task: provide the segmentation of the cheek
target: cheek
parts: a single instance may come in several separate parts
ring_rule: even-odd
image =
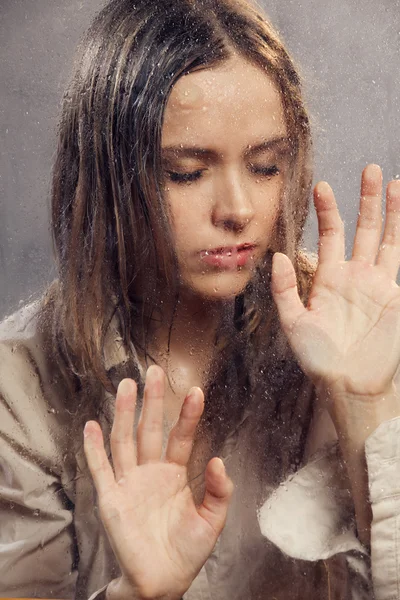
[[[172,223],[174,228],[178,229],[187,226],[193,222],[199,224],[199,222],[203,222],[207,217],[207,208],[206,203],[198,201],[193,195],[185,194],[175,198],[171,198],[169,204]]]
[[[168,205],[171,222],[172,230],[174,237],[177,251],[183,250],[187,247],[193,246],[194,237],[209,219],[209,208],[206,202],[201,202],[190,189],[189,185],[187,188],[165,192],[165,199]]]
[[[271,231],[274,227],[278,219],[283,199],[283,186],[281,182],[277,181],[276,183],[269,182],[266,186],[260,185],[254,196],[254,206],[255,220],[259,226],[266,230]]]

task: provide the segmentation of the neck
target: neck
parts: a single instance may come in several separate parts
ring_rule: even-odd
[[[171,298],[166,294],[158,301],[152,317],[147,335],[147,344],[149,352],[154,351],[158,353],[173,352],[175,348],[191,353],[200,347],[209,348],[215,344],[216,333],[220,325],[223,311],[226,306],[221,302],[210,301],[199,297],[188,290],[181,289],[178,298]]]

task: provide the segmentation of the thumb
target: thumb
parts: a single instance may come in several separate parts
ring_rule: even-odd
[[[198,509],[199,514],[211,527],[215,532],[217,538],[221,532],[225,524],[229,503],[233,490],[233,484],[229,477],[227,476],[224,465],[221,459],[215,457],[208,463],[205,474],[205,478],[206,490],[203,502]]]
[[[294,268],[289,258],[284,254],[276,252],[273,257],[272,270],[271,289],[273,297],[277,307],[282,327],[288,336],[293,325],[297,320],[306,310],[301,301],[298,293],[296,276]]]

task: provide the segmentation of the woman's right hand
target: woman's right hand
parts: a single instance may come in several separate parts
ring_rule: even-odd
[[[196,506],[187,480],[187,467],[193,444],[195,431],[204,407],[203,392],[198,388],[192,388],[184,401],[178,421],[170,433],[164,459],[161,459],[163,435],[163,408],[165,377],[161,367],[151,366],[147,372],[142,411],[138,426],[136,445],[133,436],[134,420],[137,390],[134,380],[124,379],[119,385],[116,400],[115,413],[111,436],[111,449],[114,472],[105,452],[102,433],[98,423],[91,421],[86,424],[84,435],[84,446],[88,465],[96,487],[101,518],[123,575],[108,586],[107,597],[111,599],[177,599],[185,593],[209,556],[225,523],[228,506],[233,487],[220,458],[214,458],[208,463],[205,474],[206,491],[201,506]]]

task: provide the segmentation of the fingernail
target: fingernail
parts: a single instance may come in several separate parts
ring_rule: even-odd
[[[201,389],[197,387],[192,387],[185,398],[184,405],[184,410],[186,410],[193,414],[200,416],[204,409],[204,404],[201,397]]]
[[[322,181],[318,183],[316,187],[316,193],[319,198],[320,195],[324,195],[332,192],[332,188],[331,187],[327,182],[323,181]]]
[[[272,273],[275,274],[279,273],[280,270],[279,265],[281,260],[278,253],[275,253],[273,257],[272,264]]]
[[[135,385],[132,380],[128,379],[124,379],[119,383],[118,388],[118,394],[122,396],[126,396],[131,394],[135,392]]]
[[[89,437],[91,432],[90,431],[90,422],[86,422],[84,428],[83,432],[84,438],[85,438]]]
[[[199,389],[197,386],[193,386],[195,387],[190,388],[188,393],[187,394],[186,399],[189,400],[195,397],[196,397],[197,394]]]
[[[219,456],[219,471],[221,475],[226,473],[226,470],[225,465],[223,461]]]
[[[399,198],[400,196],[400,180],[392,180],[388,185],[388,194],[393,197]]]
[[[273,257],[273,259],[272,270],[274,274],[281,273],[287,263],[287,259],[286,255],[282,254],[283,253],[276,252]]]
[[[370,176],[375,177],[376,177],[380,176],[382,173],[381,167],[379,165],[375,164],[368,164],[364,171]]]
[[[153,382],[157,380],[161,377],[162,369],[157,365],[151,365],[147,370],[146,376],[146,380],[149,381]]]

